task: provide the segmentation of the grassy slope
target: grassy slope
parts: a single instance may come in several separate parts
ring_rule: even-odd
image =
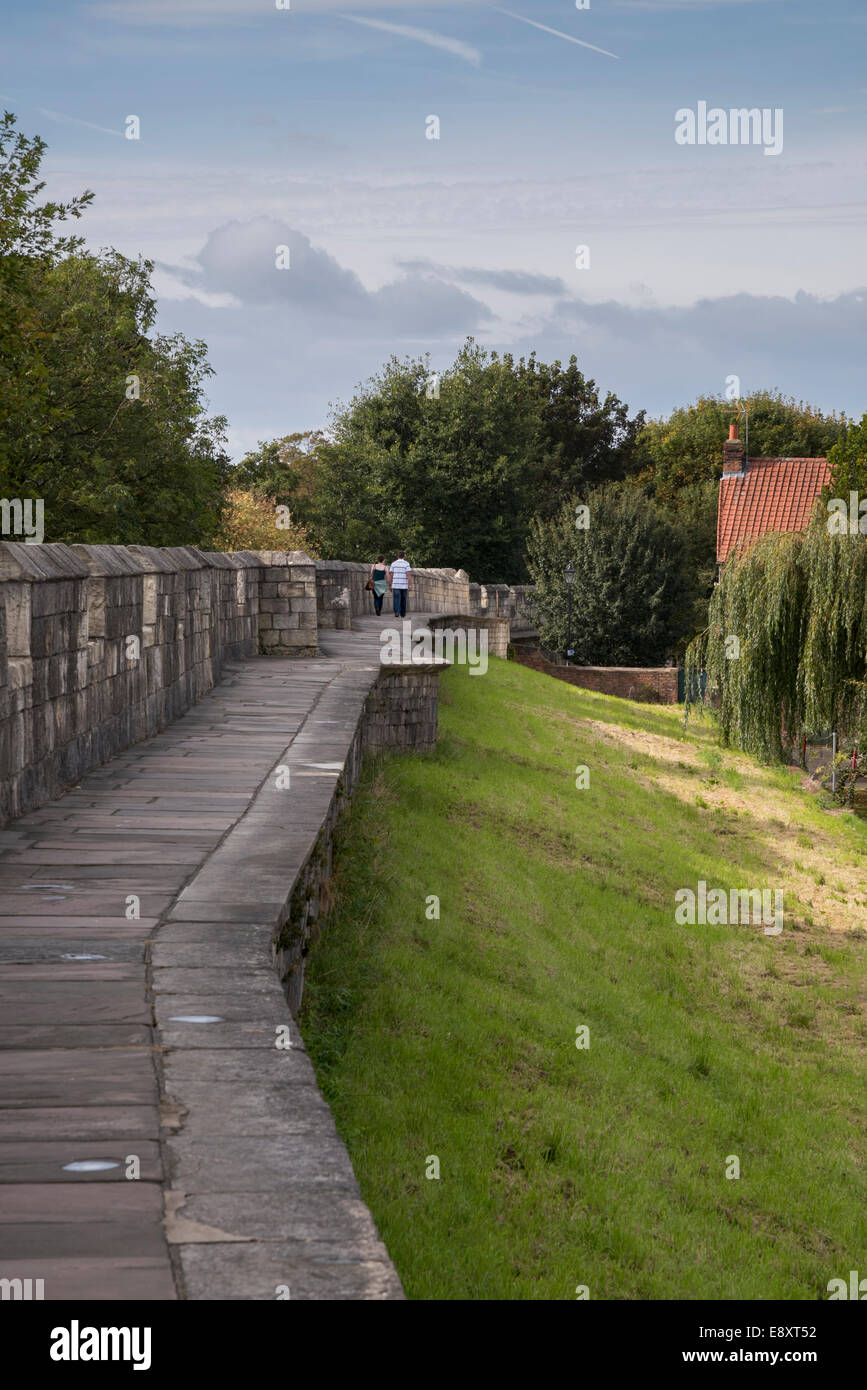
[[[680,713],[592,695],[511,664],[494,661],[483,679],[455,669],[441,679],[440,746],[432,757],[392,757],[371,770],[350,814],[335,871],[336,913],[311,958],[302,1029],[363,1189],[410,1298],[572,1298],[583,1283],[593,1298],[822,1298],[829,1279],[865,1267],[864,933],[815,928],[805,905],[787,902],[783,935],[766,938],[758,927],[674,926],[674,892],[703,878],[716,887],[787,887],[766,817],[770,809],[799,830],[799,845],[823,835],[841,864],[867,865],[865,824],[825,813],[788,772],[751,767],[746,814],[707,806],[702,786],[744,785],[743,763],[714,752],[711,728],[691,725],[687,746],[698,746],[707,768],[687,798],[654,784],[658,761],[599,733],[587,720],[601,721],[622,738],[633,728],[679,739]],[[576,1026],[590,1025],[590,1049],[575,1049]],[[590,767],[590,789],[575,789],[576,765]],[[425,899],[440,896],[441,920],[426,919]],[[740,1180],[724,1177],[728,1155],[740,1156]],[[440,1181],[424,1177],[429,1154],[441,1161]]]

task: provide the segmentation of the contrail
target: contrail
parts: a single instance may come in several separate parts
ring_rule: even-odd
[[[36,109],[43,115],[58,121],[82,126],[117,136],[123,137],[123,132],[102,126],[89,121],[45,108],[37,107]]]
[[[617,59],[619,56],[594,45],[585,42],[563,32],[524,17],[515,13],[492,5],[493,9],[502,14],[541,30],[597,52],[604,55]]]
[[[411,40],[417,41],[453,54],[477,66],[481,63],[481,55],[479,51],[462,42],[426,29],[346,14],[339,14],[340,17],[360,25]]]

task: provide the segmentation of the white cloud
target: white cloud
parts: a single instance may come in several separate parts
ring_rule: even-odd
[[[381,337],[391,335],[412,339],[470,332],[493,317],[488,307],[465,291],[430,274],[409,273],[370,292],[355,273],[343,267],[328,252],[315,248],[307,236],[278,219],[262,217],[246,221],[232,221],[214,229],[197,255],[184,266],[159,266],[166,277],[163,292],[168,298],[192,297],[205,307],[250,309],[272,315],[297,331],[300,325],[313,336],[335,334]],[[280,268],[281,248],[288,248],[288,268]],[[247,323],[246,330],[255,341],[255,329]]]

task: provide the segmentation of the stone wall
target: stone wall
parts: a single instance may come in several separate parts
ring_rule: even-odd
[[[408,612],[443,613],[508,619],[521,628],[535,629],[537,622],[533,601],[534,585],[488,585],[470,582],[465,570],[441,569],[412,569],[411,580],[413,586],[408,605]],[[373,594],[365,589],[370,572],[370,564],[333,560],[317,560],[315,564],[318,624],[322,628],[349,628],[352,617],[374,613]],[[386,595],[383,612],[390,608],[390,595]]]
[[[193,547],[166,547],[0,543],[0,824],[39,806],[126,747],[157,732],[192,705],[219,680],[224,664],[254,654],[308,657],[318,654],[317,627],[350,627],[353,616],[374,612],[372,596],[365,588],[370,566],[353,562],[312,560],[302,552],[204,553]],[[527,587],[471,584],[462,569],[415,569],[408,612],[449,615],[450,626],[466,628],[471,617],[485,621],[491,654],[505,656],[510,619],[523,626],[529,601]]]
[[[265,563],[259,593],[259,618],[258,622],[259,650],[264,654],[302,657],[317,655],[317,619],[316,568],[314,562],[302,552],[256,552]]]
[[[206,554],[194,548],[0,543],[0,824],[39,806],[122,749],[157,732],[201,697],[219,679],[224,663],[261,651],[305,655],[316,654],[315,573],[311,559],[300,552]]]
[[[317,560],[315,564],[318,625],[323,628],[349,627],[352,617],[374,613],[373,594],[365,588],[370,572],[370,564],[333,560]],[[462,570],[442,569],[413,569],[411,576],[412,589],[408,603],[408,612],[470,612],[468,578]],[[386,594],[383,612],[390,606],[390,595]]]
[[[435,633],[438,629],[482,633],[486,634],[488,655],[503,659],[507,659],[510,636],[510,619],[504,616],[500,617],[489,616],[481,617],[451,614],[429,618],[426,625]],[[449,651],[444,651],[445,659],[452,660]],[[476,650],[481,650],[478,644]]]
[[[437,737],[439,665],[383,667],[373,679],[366,697],[357,707],[357,723],[345,754],[342,772],[323,812],[322,824],[314,844],[294,878],[288,903],[273,941],[272,952],[292,1013],[297,1015],[303,996],[306,957],[322,930],[330,905],[329,883],[331,876],[335,828],[361,776],[364,755],[386,751],[426,752],[435,749]]]
[[[651,668],[591,667],[568,666],[552,663],[539,650],[527,652],[515,648],[515,657],[519,663],[577,686],[622,698],[654,703],[678,703],[678,667]]]

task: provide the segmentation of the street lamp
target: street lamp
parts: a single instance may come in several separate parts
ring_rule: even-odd
[[[567,565],[565,572],[565,581],[567,586],[568,600],[567,633],[567,660],[574,655],[574,650],[571,645],[572,641],[572,587],[574,582],[575,572],[571,560]]]

